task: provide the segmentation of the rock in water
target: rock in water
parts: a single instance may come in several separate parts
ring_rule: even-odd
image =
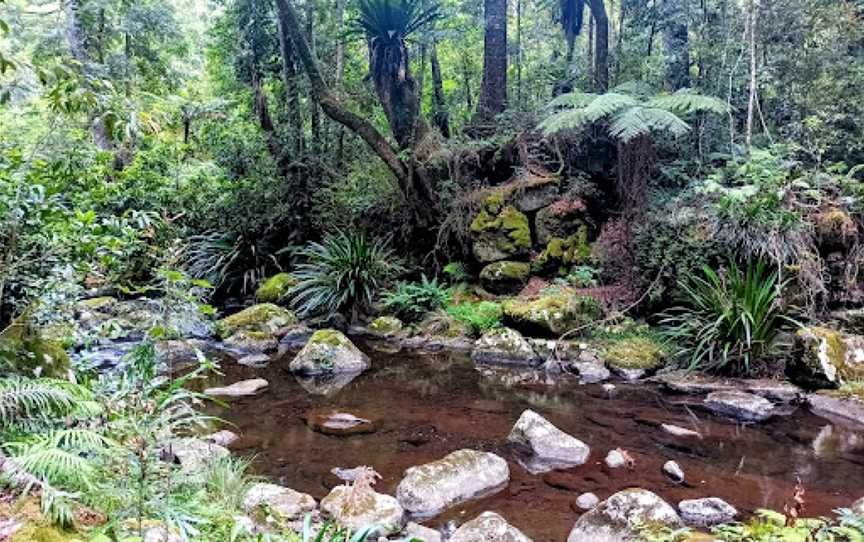
[[[637,527],[642,524],[651,523],[677,528],[683,527],[683,523],[674,508],[652,492],[637,488],[624,490],[616,493],[590,511],[582,515],[575,524],[568,537],[568,542],[630,542],[638,539]]]
[[[395,493],[399,502],[408,513],[416,517],[427,517],[435,515],[453,505],[474,498],[490,495],[504,488],[509,480],[509,467],[504,459],[492,453],[463,449],[454,452],[439,460],[407,469],[404,476]]]
[[[471,354],[471,358],[475,363],[486,364],[533,366],[542,362],[542,358],[536,354],[529,342],[517,331],[507,328],[499,328],[487,332],[476,342]]]
[[[324,373],[309,375],[295,374],[294,376],[299,385],[308,393],[317,395],[330,396],[334,395],[347,386],[361,374],[360,372],[346,372],[344,373]]]
[[[333,329],[325,329],[316,331],[290,364],[291,372],[309,375],[327,373],[358,373],[364,371],[370,367],[370,359],[362,352],[342,333]]]
[[[334,519],[340,525],[348,528],[355,532],[367,526],[374,525],[379,528],[374,532],[385,536],[400,531],[402,527],[404,511],[395,497],[378,493],[368,488],[341,485],[334,488],[321,502],[321,510]]]
[[[773,415],[773,404],[767,399],[750,393],[735,391],[725,391],[708,394],[704,402],[705,406],[716,414],[744,422],[762,422]]]
[[[511,525],[501,516],[495,513],[486,511],[476,518],[467,522],[458,528],[449,539],[449,542],[530,542],[532,541],[520,531]]]
[[[209,388],[205,390],[205,394],[216,397],[244,397],[257,395],[268,388],[269,384],[267,380],[258,378],[237,382],[228,386],[224,387]]]
[[[721,499],[717,498],[701,498],[703,499],[685,500],[680,502],[678,507],[684,522],[688,525],[699,527],[710,527],[719,524],[731,521],[737,514],[737,510],[733,507]]]
[[[680,437],[692,437],[701,438],[702,436],[699,432],[671,424],[661,424],[660,426],[663,431],[673,436]]]
[[[593,493],[583,493],[576,498],[576,504],[580,509],[585,510],[590,510],[597,506],[599,502],[599,498]]]
[[[245,512],[251,515],[268,515],[280,522],[288,522],[302,519],[304,515],[316,510],[316,503],[313,497],[307,494],[298,492],[290,488],[268,483],[255,483],[244,495],[242,505]]]
[[[376,429],[375,423],[371,420],[356,416],[350,413],[337,411],[330,409],[323,409],[319,410],[313,410],[306,414],[306,421],[310,428],[317,432],[330,435],[343,436],[373,433]]]
[[[680,466],[674,461],[669,460],[665,463],[662,468],[663,472],[673,481],[677,483],[683,483],[685,479],[684,473]]]
[[[405,540],[419,540],[423,542],[442,542],[443,540],[442,534],[438,531],[410,521],[406,526],[402,533]]]
[[[251,332],[272,335],[282,328],[298,323],[298,319],[291,311],[270,303],[263,303],[249,307],[217,322],[216,328],[221,337],[226,338],[239,332]]]
[[[864,515],[864,496],[853,503],[850,508],[853,512],[860,515]]]
[[[567,468],[585,464],[590,453],[589,447],[581,441],[561,430],[532,410],[525,410],[516,423],[508,437],[508,441],[516,445],[520,450],[529,454],[521,463],[531,474],[536,474],[559,468]]]
[[[623,453],[619,449],[615,449],[608,452],[605,461],[606,466],[611,469],[617,469],[626,466],[628,462]]]

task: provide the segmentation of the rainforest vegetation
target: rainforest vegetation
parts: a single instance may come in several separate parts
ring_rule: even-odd
[[[0,0],[0,542],[211,541],[513,540],[780,541],[863,541],[864,537],[864,94],[864,2],[846,0]],[[408,428],[403,420],[423,403],[425,419]],[[384,410],[365,416],[358,397]],[[453,508],[482,496],[469,515]],[[615,411],[605,423],[584,412]],[[632,424],[610,436],[605,432],[616,423]],[[267,436],[282,429],[304,437]]]

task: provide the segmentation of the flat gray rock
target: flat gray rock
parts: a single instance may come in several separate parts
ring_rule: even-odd
[[[590,449],[586,444],[556,427],[550,422],[532,410],[525,410],[518,420],[508,436],[508,440],[528,455],[519,459],[520,463],[533,474],[537,474],[560,468],[567,468],[581,465],[586,462],[590,453]]]
[[[533,542],[516,528],[511,525],[501,516],[493,512],[486,511],[476,518],[460,526],[449,539],[449,542]]]
[[[811,411],[815,414],[833,421],[841,422],[842,424],[855,426],[864,425],[864,403],[858,401],[850,398],[837,397],[830,395],[819,393],[813,393],[806,398]]]
[[[693,437],[698,438],[702,438],[702,435],[696,431],[671,424],[661,424],[660,427],[664,432],[673,436],[685,438]]]
[[[248,380],[240,381],[225,387],[217,387],[205,389],[204,393],[211,396],[218,397],[228,397],[230,398],[252,396],[257,395],[268,388],[269,384],[265,379],[258,378]]]
[[[599,498],[593,493],[584,493],[578,496],[575,502],[578,507],[583,510],[591,510],[599,504]]]
[[[750,393],[735,391],[721,391],[709,394],[704,401],[704,405],[715,414],[743,422],[751,423],[764,421],[774,415],[774,407],[771,402],[763,397]]]
[[[682,520],[688,525],[706,528],[733,520],[738,513],[736,509],[721,499],[717,498],[701,498],[703,499],[683,500],[678,505]]]
[[[443,542],[442,534],[438,531],[413,522],[409,522],[402,531],[403,539],[408,540],[416,539],[425,542]]]

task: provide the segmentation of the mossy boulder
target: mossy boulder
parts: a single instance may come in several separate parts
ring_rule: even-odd
[[[70,371],[70,360],[68,354],[59,342],[47,339],[34,327],[25,314],[17,319],[0,333],[0,374],[17,374],[29,376],[39,376],[57,378],[67,378]]]
[[[480,277],[481,285],[489,292],[495,294],[510,294],[515,293],[522,289],[527,283],[531,272],[531,266],[525,262],[499,261],[486,266],[481,270]]]
[[[555,238],[565,239],[579,232],[581,228],[587,227],[587,206],[582,200],[577,198],[573,199],[565,197],[538,211],[535,221],[537,237],[538,242],[542,245],[546,245]]]
[[[586,325],[597,320],[601,315],[600,306],[594,298],[578,295],[571,289],[562,289],[547,294],[535,299],[514,298],[503,303],[503,309],[505,321],[508,325],[529,335],[540,336],[559,336],[575,328]]]
[[[532,268],[536,273],[545,274],[555,274],[565,277],[573,266],[584,263],[591,256],[591,248],[587,241],[587,226],[582,225],[576,233],[566,238],[555,237],[551,239],[541,254],[532,264]]]
[[[296,285],[298,281],[293,275],[284,272],[275,275],[263,281],[257,290],[255,295],[257,300],[261,303],[277,303],[283,301],[292,287]]]
[[[842,250],[849,247],[856,242],[858,235],[858,229],[854,220],[849,213],[839,208],[834,207],[814,216],[814,225],[820,247],[825,251]]]
[[[402,321],[395,317],[389,316],[383,316],[377,318],[369,324],[368,329],[369,332],[374,335],[384,337],[393,337],[398,335],[403,332],[404,325]]]
[[[536,175],[526,171],[505,184],[491,189],[493,193],[500,194],[504,202],[514,205],[520,212],[533,212],[551,204],[558,198],[560,179],[556,176],[546,176]]]
[[[487,197],[479,213],[470,225],[473,241],[472,251],[479,262],[486,263],[527,256],[532,244],[530,226],[527,216],[512,206],[504,204],[503,197],[499,194],[494,194]]]
[[[324,329],[315,332],[290,364],[290,372],[311,375],[329,373],[358,373],[370,368],[370,359],[362,352],[342,333],[333,329]]]
[[[297,324],[298,320],[294,313],[286,309],[270,303],[262,303],[247,308],[237,313],[227,317],[217,322],[217,331],[222,338],[229,337],[239,332],[252,332],[273,334],[284,327]]]
[[[828,328],[815,326],[801,329],[796,333],[793,357],[787,365],[787,376],[795,383],[811,389],[835,389],[848,382],[864,380],[864,336],[846,334]]]
[[[472,361],[478,364],[510,365],[523,366],[533,366],[538,364],[543,360],[535,351],[528,340],[516,330],[508,328],[496,328],[485,333],[475,344],[471,354]]]
[[[629,380],[634,380],[654,372],[662,366],[666,357],[665,349],[654,340],[644,337],[632,337],[619,340],[614,342],[606,348],[604,356],[607,367],[615,374]]]

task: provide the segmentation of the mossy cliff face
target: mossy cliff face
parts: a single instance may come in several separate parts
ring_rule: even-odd
[[[505,319],[508,325],[525,333],[543,336],[560,336],[568,331],[595,321],[601,316],[601,311],[597,301],[590,297],[576,295],[572,289],[563,289],[556,292],[552,292],[533,300],[519,299],[513,299],[506,301],[503,305]]]
[[[70,361],[66,352],[60,343],[45,338],[34,328],[25,315],[17,319],[6,329],[0,333],[0,373],[10,373],[31,376],[39,375],[44,377],[67,378],[70,370]]]
[[[500,194],[493,194],[486,198],[480,212],[475,218],[470,227],[473,240],[473,252],[478,261],[487,263],[526,256],[532,245],[530,226],[527,216],[512,206],[505,206],[503,198]]]
[[[864,380],[864,337],[856,335],[849,335],[823,327],[809,327],[801,329],[796,333],[794,354],[787,367],[787,374],[793,382],[806,387],[820,389],[835,389],[848,382]]]
[[[573,266],[581,264],[587,260],[592,252],[587,240],[587,226],[582,225],[576,233],[564,239],[557,237],[550,240],[546,248],[533,263],[532,267],[535,272],[543,274],[554,274],[565,276]]]
[[[538,211],[535,222],[538,242],[542,245],[547,245],[555,238],[566,239],[579,232],[582,227],[586,228],[587,237],[587,207],[584,202],[578,199],[561,198],[554,203]]]
[[[217,324],[217,331],[221,337],[226,338],[239,332],[274,333],[287,326],[297,324],[298,320],[293,312],[273,304],[265,303],[255,305],[221,320]]]
[[[262,303],[275,303],[285,300],[290,289],[297,284],[297,280],[289,273],[280,273],[265,280],[259,287],[256,292],[256,299]]]
[[[507,294],[516,293],[524,287],[528,280],[531,270],[531,265],[522,262],[500,261],[488,265],[484,267],[480,274],[480,280],[483,287],[488,291],[495,294]]]

